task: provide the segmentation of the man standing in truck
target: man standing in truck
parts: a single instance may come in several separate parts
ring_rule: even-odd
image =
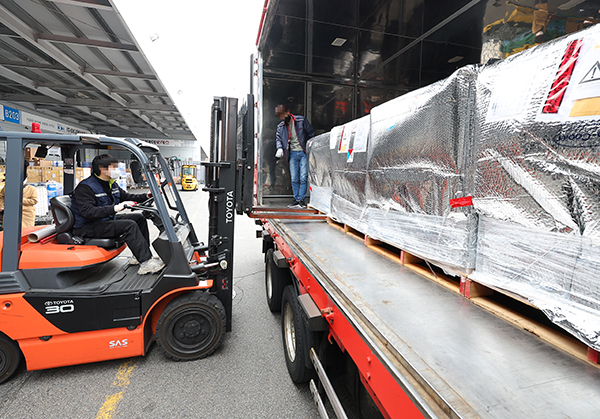
[[[308,176],[308,160],[306,152],[306,145],[309,139],[315,136],[314,130],[307,119],[302,116],[293,115],[285,105],[278,105],[275,109],[276,116],[282,121],[277,125],[276,144],[277,148],[276,159],[285,156],[290,168],[291,183],[295,201],[287,206],[290,208],[305,208],[306,204],[305,200],[307,192]]]

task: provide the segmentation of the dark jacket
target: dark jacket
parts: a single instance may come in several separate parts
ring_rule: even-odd
[[[306,118],[302,116],[295,116],[290,113],[290,116],[294,119],[295,123],[294,124],[299,142],[304,152],[306,153],[306,147],[307,141],[315,136],[314,129]],[[289,147],[289,141],[291,134],[285,121],[281,121],[277,127],[276,142],[277,148],[282,148],[285,152],[287,162],[289,163],[290,158]]]
[[[80,182],[72,194],[71,209],[75,218],[75,222],[73,228],[80,228],[87,224],[103,220],[110,220],[115,218],[114,206],[121,202],[128,201],[142,202],[147,199],[147,194],[130,194],[120,188],[116,182],[109,183],[93,175]]]

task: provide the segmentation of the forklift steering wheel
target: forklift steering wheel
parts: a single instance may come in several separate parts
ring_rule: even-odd
[[[148,207],[152,205],[154,202],[154,197],[151,197],[144,201],[138,204],[138,206],[144,206]]]

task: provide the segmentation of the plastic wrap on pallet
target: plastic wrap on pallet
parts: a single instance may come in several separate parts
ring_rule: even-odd
[[[366,189],[367,163],[367,153],[371,119],[368,115],[333,129],[331,135],[332,192],[331,201],[331,216],[340,222],[346,224],[366,235],[368,225],[367,220]]]
[[[476,67],[468,66],[457,71],[447,79],[404,95],[373,109],[371,113],[371,136],[368,153],[368,171],[366,191],[368,206],[368,235],[429,260],[455,273],[462,274],[468,273],[473,269],[476,231],[476,218],[469,207],[452,209],[451,200],[472,195],[474,169],[472,140],[470,130],[474,97],[474,84],[477,71]]]
[[[310,206],[326,214],[330,213],[331,189],[331,161],[329,149],[330,145],[330,133],[325,133],[311,139],[307,145],[309,172],[310,202]]]
[[[600,210],[600,25],[596,25],[588,30],[542,45],[483,68],[477,80],[477,99],[475,137],[477,141],[477,169],[474,205],[479,215],[479,232],[476,269],[471,278],[518,293],[546,312],[551,319],[596,349],[600,349]]]

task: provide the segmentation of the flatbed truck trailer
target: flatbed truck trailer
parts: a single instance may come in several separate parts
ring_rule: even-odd
[[[361,238],[319,220],[265,219],[261,220],[268,288],[272,290],[268,303],[281,292],[283,346],[292,379],[300,376],[296,369],[307,369],[302,379],[315,376],[313,363],[307,353],[312,347],[324,364],[336,364],[330,359],[342,353],[349,357],[362,384],[384,417],[403,418],[594,418],[600,413],[600,368],[556,347],[526,329],[518,327],[452,290],[411,269],[409,262],[395,261],[368,246],[369,238]],[[290,307],[295,329],[286,328]],[[295,350],[297,366],[290,362],[290,354]],[[291,289],[294,301],[288,301]]]
[[[365,418],[594,418],[600,413],[600,372],[594,352],[569,335],[533,316],[525,317],[503,299],[518,303],[544,317],[541,312],[503,294],[497,299],[489,297],[495,291],[464,278],[448,278],[438,269],[404,251],[374,240],[311,209],[289,209],[281,199],[259,199],[256,169],[262,167],[261,159],[272,158],[255,152],[254,111],[257,107],[251,94],[238,110],[238,101],[222,98],[213,106],[213,126],[224,126],[221,150],[228,150],[227,164],[211,163],[222,177],[223,195],[229,197],[228,189],[236,188],[235,203],[214,196],[227,212],[234,205],[238,214],[245,214],[256,220],[265,258],[265,283],[267,304],[272,312],[281,312],[283,349],[290,378],[297,383],[310,383],[320,414],[327,416],[321,397],[326,395],[337,418],[347,417],[329,377],[343,377],[356,403],[351,408]],[[226,175],[235,165],[235,176]]]

